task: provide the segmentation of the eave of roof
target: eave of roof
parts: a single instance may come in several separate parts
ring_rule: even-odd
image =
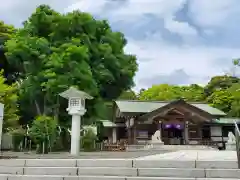
[[[212,120],[216,123],[221,124],[234,124],[234,122],[239,123],[240,123],[240,118],[218,118],[220,119],[216,119]]]
[[[102,122],[103,126],[106,127],[117,127],[117,125],[113,122],[109,120],[100,120],[98,121]]]
[[[128,100],[117,100],[115,102],[121,113],[147,113],[151,112],[168,104],[172,102],[173,101],[146,101]],[[205,103],[193,102],[186,102],[189,104],[209,113],[210,114],[218,116],[225,116],[226,114],[222,111],[211,106]]]

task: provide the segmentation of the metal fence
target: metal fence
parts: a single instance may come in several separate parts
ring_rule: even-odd
[[[236,144],[236,149],[237,155],[238,167],[240,170],[240,131],[237,123],[235,121],[234,125],[235,123],[235,130]]]

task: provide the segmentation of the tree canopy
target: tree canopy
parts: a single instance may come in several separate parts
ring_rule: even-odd
[[[120,94],[134,85],[133,78],[137,69],[136,57],[134,55],[126,54],[123,49],[127,42],[123,34],[119,32],[114,32],[106,20],[96,20],[90,14],[76,11],[65,14],[60,14],[49,7],[45,5],[41,5],[36,10],[24,23],[24,27],[17,30],[5,44],[8,63],[20,73],[19,80],[21,80],[20,93],[20,102],[24,107],[23,111],[32,109],[32,117],[40,114],[48,115],[59,116],[59,106],[65,106],[63,100],[59,99],[58,94],[73,85],[86,92],[94,96],[94,100],[88,103],[88,116],[99,116],[99,108],[105,100],[111,100],[117,98]]]
[[[150,88],[146,90],[142,90],[139,94],[139,100],[150,100],[169,101],[177,99],[183,99],[187,101],[194,102],[204,102],[210,104],[210,105],[223,111],[229,115],[227,116],[236,117],[240,117],[240,80],[238,77],[234,77],[225,75],[223,76],[216,76],[211,79],[205,87],[202,87],[198,85],[194,84],[187,86],[181,86],[165,84],[155,85]]]
[[[138,99],[137,95],[134,91],[130,89],[131,90],[124,91],[118,98],[118,99],[123,100],[137,100]]]
[[[4,75],[6,79],[6,82],[10,84],[14,82],[15,82],[15,80],[18,75],[18,71],[13,67],[9,64],[4,53],[6,52],[6,49],[4,45],[5,44],[7,40],[11,39],[12,35],[16,32],[16,30],[12,25],[8,25],[6,24],[2,21],[0,21],[0,69],[3,69],[4,71]]]
[[[179,99],[179,98],[184,99],[188,101],[202,101],[204,100],[203,93],[203,87],[199,86],[194,84],[189,86],[180,86],[165,84],[161,84],[159,85],[155,85],[150,88],[146,90],[141,92],[139,98],[141,100],[153,100],[166,101],[170,100]]]
[[[237,77],[229,76],[225,75],[223,76],[216,76],[211,78],[211,79],[205,87],[204,90],[205,96],[209,96],[210,95],[216,90],[224,90],[232,86],[233,84],[240,83],[240,79]]]

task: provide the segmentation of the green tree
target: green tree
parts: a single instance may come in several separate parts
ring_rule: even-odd
[[[204,94],[204,89],[203,87],[196,84],[192,84],[188,86],[183,86],[181,87],[182,91],[182,96],[185,100],[189,101],[198,102],[205,101]]]
[[[94,147],[96,140],[97,142],[97,136],[93,131],[92,129],[88,129],[84,132],[84,136],[83,136],[81,141],[81,145],[85,152],[86,151],[94,151],[95,149],[95,145]]]
[[[228,89],[231,94],[232,94],[233,98],[231,105],[231,109],[228,114],[230,115],[228,116],[236,117],[240,117],[240,85],[239,83],[235,83],[237,84],[234,84]]]
[[[238,57],[237,59],[233,59],[233,64],[237,66],[240,66],[240,59]]]
[[[155,85],[139,94],[139,99],[142,100],[155,100],[166,101],[173,100],[181,98],[186,100],[187,101],[202,101],[204,100],[203,95],[203,89],[202,87],[197,85],[183,86],[177,86],[165,84],[161,84],[159,85]]]
[[[9,64],[4,53],[6,52],[4,45],[7,40],[11,39],[12,36],[16,31],[14,27],[10,25],[5,24],[3,21],[0,21],[0,69],[4,69],[4,75],[6,79],[7,83],[11,84],[11,83],[15,82],[16,77],[19,75],[17,69]]]
[[[226,75],[222,76],[218,76],[212,77],[208,84],[206,85],[204,89],[204,93],[206,97],[210,96],[214,91],[218,89],[219,90],[225,90],[229,88],[234,84],[236,83],[240,83],[240,79],[237,77],[230,76]]]
[[[240,79],[237,77],[230,76],[226,75],[222,76],[216,76],[212,78],[204,89],[204,93],[208,103],[210,103],[212,106],[217,108],[223,111],[229,115],[227,116],[236,117],[240,117],[240,110],[239,106],[240,102],[240,96],[239,92],[240,86]]]
[[[232,103],[234,98],[232,94],[227,90],[229,89],[225,90],[218,89],[216,90],[207,98],[207,102],[211,104],[212,106],[221,110],[225,112],[226,113],[228,113],[231,109]]]
[[[221,90],[219,89],[214,91],[211,96],[208,97],[207,100],[212,106],[217,108],[225,112],[228,116],[233,117],[240,117],[240,84],[236,83],[237,84],[233,84],[232,86],[225,90]]]
[[[132,90],[126,90],[128,91],[124,91],[120,96],[119,98],[118,96],[118,99],[125,100],[136,100],[137,98],[137,97],[136,93]]]
[[[10,85],[6,84],[5,85],[6,80],[3,75],[3,71],[0,71],[0,103],[3,103],[4,105],[4,116],[3,127],[3,131],[5,132],[11,129],[16,127],[18,124],[19,117],[18,114],[18,106],[17,99],[18,101],[17,90],[17,85],[15,84]]]
[[[177,98],[178,96],[179,98],[179,88],[177,86],[173,86],[166,84],[161,84],[159,85],[155,85],[150,88],[146,90],[141,93],[139,99],[142,100],[172,100]]]
[[[37,148],[38,153],[48,153],[51,149],[56,139],[56,133],[57,123],[53,118],[46,116],[38,116],[33,122],[33,124],[30,130],[30,136],[34,143],[38,145],[38,150]]]
[[[70,86],[75,85],[80,89],[85,91],[94,96],[94,100],[87,102],[88,116],[99,116],[100,113],[99,108],[105,100],[111,100],[117,98],[125,90],[133,87],[133,78],[137,69],[136,56],[125,54],[123,49],[127,42],[122,33],[112,31],[107,21],[103,20],[96,20],[89,14],[76,11],[65,14],[60,14],[49,7],[45,5],[40,5],[24,24],[23,28],[19,29],[17,33],[6,43],[7,52],[6,54],[9,64],[14,67],[18,67],[18,71],[22,74],[22,81],[20,95],[21,103],[24,104],[25,114],[30,108],[32,113],[30,116],[45,114],[46,115],[52,115],[57,118],[62,111],[59,108],[66,106],[66,101],[59,99],[58,94]]]

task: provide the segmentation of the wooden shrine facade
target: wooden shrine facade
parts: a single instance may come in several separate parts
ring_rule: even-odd
[[[159,129],[161,132],[161,137],[164,144],[207,144],[224,142],[223,132],[217,132],[222,130],[222,123],[217,123],[216,119],[226,116],[225,113],[206,104],[200,103],[189,103],[183,100],[177,100],[170,102],[160,102],[138,101],[119,101],[115,103],[115,109],[114,122],[117,124],[122,124],[122,126],[117,128],[117,139],[127,139],[129,144],[136,144],[145,142],[151,140],[152,135]],[[231,130],[232,126],[228,124]]]

